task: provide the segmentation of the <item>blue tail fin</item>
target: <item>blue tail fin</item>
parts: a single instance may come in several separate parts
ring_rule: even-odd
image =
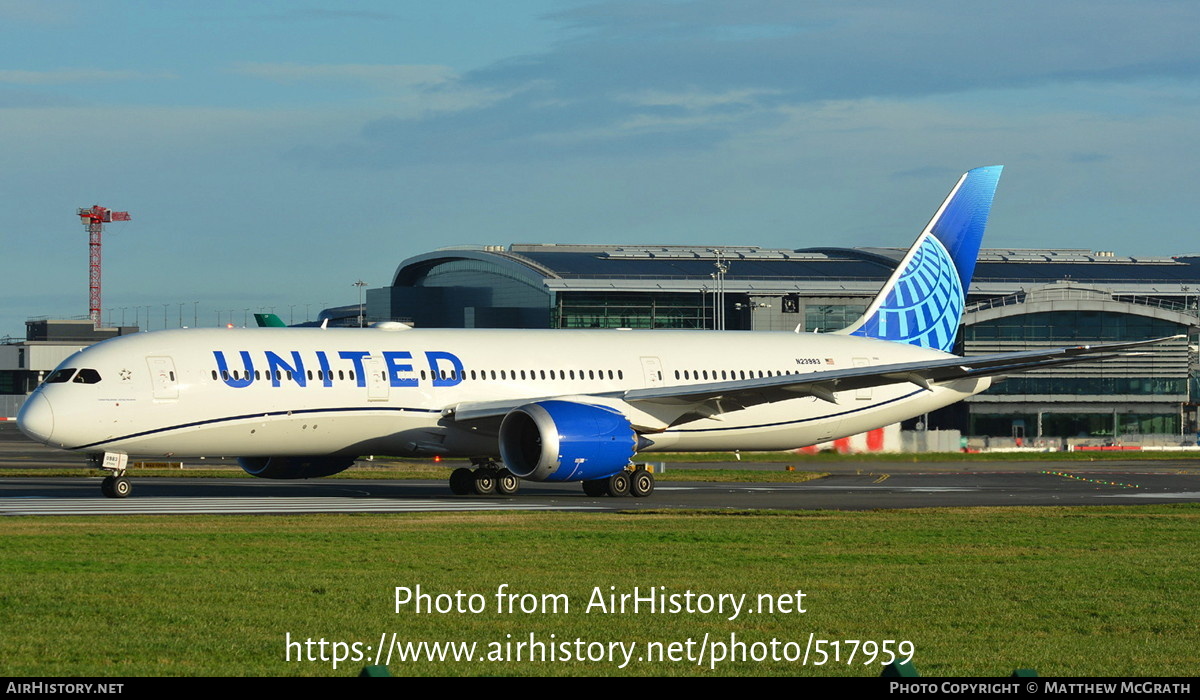
[[[964,174],[916,241],[891,277],[860,319],[841,333],[887,340],[947,351],[952,349],[1002,166],[975,168]]]

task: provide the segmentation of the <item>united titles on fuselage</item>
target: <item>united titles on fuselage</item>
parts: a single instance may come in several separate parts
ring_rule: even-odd
[[[273,387],[279,387],[288,382],[293,382],[300,387],[306,387],[311,383],[326,387],[334,386],[335,377],[340,380],[350,377],[360,387],[367,386],[368,363],[381,361],[390,387],[417,387],[424,381],[430,381],[433,387],[457,386],[463,380],[464,367],[460,358],[450,352],[433,350],[422,352],[427,369],[415,370],[413,353],[408,351],[383,351],[374,357],[370,351],[357,350],[336,352],[336,359],[351,362],[352,370],[332,368],[330,354],[325,351],[314,351],[307,354],[309,365],[305,364],[306,354],[296,350],[276,352],[268,350],[254,353],[242,350],[237,352],[242,369],[231,369],[224,351],[212,351],[217,365],[212,375],[234,389],[249,387],[256,381],[269,381]]]

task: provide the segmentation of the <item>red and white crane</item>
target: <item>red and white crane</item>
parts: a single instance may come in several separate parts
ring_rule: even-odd
[[[101,245],[103,224],[118,221],[131,221],[129,212],[119,212],[97,205],[87,208],[78,208],[78,214],[83,224],[89,228],[89,287],[90,291],[89,316],[97,328],[101,325],[102,308],[101,303]]]

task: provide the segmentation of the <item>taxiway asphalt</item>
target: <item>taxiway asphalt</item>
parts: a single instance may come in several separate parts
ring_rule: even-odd
[[[729,483],[660,481],[650,498],[588,497],[578,484],[523,483],[520,493],[510,497],[453,496],[444,480],[324,479],[297,481],[208,478],[138,478],[133,472],[134,494],[128,499],[109,499],[100,495],[100,479],[85,472],[82,456],[37,445],[15,433],[15,426],[0,426],[0,515],[40,514],[83,515],[96,514],[389,512],[444,510],[572,510],[609,511],[654,508],[685,509],[824,509],[849,510],[983,506],[1097,505],[1200,502],[1200,468],[1195,460],[1064,462],[1048,458],[1037,462],[920,462],[848,462],[802,465],[798,468],[830,472],[828,477],[801,483]],[[4,468],[80,468],[80,477],[3,477]],[[742,468],[780,470],[785,465],[741,463],[671,464],[671,468]],[[213,466],[213,461],[187,460],[189,466]]]

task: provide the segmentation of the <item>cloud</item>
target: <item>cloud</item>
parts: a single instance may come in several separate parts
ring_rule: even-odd
[[[177,77],[168,73],[148,73],[139,71],[87,69],[61,69],[46,71],[12,70],[0,70],[0,83],[31,85],[43,85],[121,81],[171,79]]]
[[[299,8],[277,13],[257,15],[256,19],[272,21],[318,21],[341,20],[359,20],[378,21],[395,20],[402,19],[399,15],[392,13],[357,10],[334,10],[318,8]]]
[[[749,0],[733,5],[715,0],[612,1],[577,6],[546,17],[563,28],[563,39],[545,52],[506,59],[440,83],[419,86],[423,98],[443,91],[489,95],[494,99],[460,103],[451,110],[399,113],[373,120],[328,151],[309,150],[297,155],[323,165],[384,167],[439,161],[552,158],[711,148],[737,135],[784,122],[788,109],[801,105],[868,100],[918,100],[984,92],[1034,90],[1041,101],[1046,87],[1085,84],[1134,84],[1167,80],[1194,90],[1200,70],[1200,48],[1191,29],[1200,24],[1200,5],[1189,0],[1162,0],[1153,10],[1120,0],[1068,1],[1049,4],[1024,0],[984,8],[950,0],[897,3],[886,0],[792,2],[781,0]],[[1047,105],[1024,103],[1022,108],[1035,112]]]
[[[0,88],[0,109],[36,109],[56,107],[75,107],[84,103],[80,100],[72,96],[48,94],[42,91],[23,89]]]
[[[770,0],[748,0],[735,6],[709,0],[694,2],[603,2],[554,14],[549,18],[571,27],[577,36],[548,53],[490,67],[475,75],[485,81],[544,79],[568,75],[593,88],[638,84],[644,89],[670,89],[681,84],[717,91],[750,87],[780,89],[801,100],[937,94],[968,89],[1040,84],[1062,80],[1128,80],[1151,75],[1194,78],[1200,59],[1200,49],[1191,37],[1200,17],[1200,5],[1168,0],[1147,11],[1145,6],[1119,1],[1040,3],[1018,1],[988,8],[943,0],[903,3],[880,0],[795,3]]]
[[[284,85],[299,86],[310,93],[322,89],[324,96],[345,94],[344,88],[355,87],[367,92],[369,100],[357,108],[375,115],[386,114],[383,120],[411,120],[428,118],[432,115],[483,108],[513,94],[514,90],[500,93],[481,86],[464,86],[460,75],[451,68],[443,65],[314,64],[275,63],[240,63],[228,69],[231,73]]]
[[[21,22],[38,25],[72,24],[78,21],[78,17],[84,13],[84,8],[80,7],[77,2],[62,1],[53,3],[47,2],[36,2],[32,3],[25,0],[0,0],[0,18],[13,22]]]
[[[779,94],[776,90],[741,89],[715,93],[707,93],[696,90],[682,91],[646,90],[619,96],[615,99],[643,107],[677,107],[684,111],[689,112],[750,108],[759,103],[761,98]]]
[[[322,81],[348,81],[386,85],[395,87],[431,86],[445,83],[455,78],[455,72],[447,66],[433,65],[367,65],[363,64],[309,65],[290,63],[241,63],[232,68],[234,73],[284,83],[292,83]]]

